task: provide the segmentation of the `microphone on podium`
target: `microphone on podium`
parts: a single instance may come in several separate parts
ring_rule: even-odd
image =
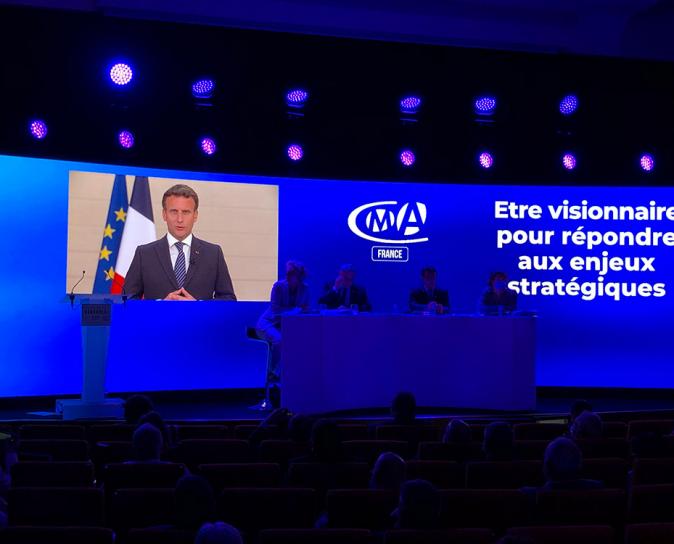
[[[68,296],[70,300],[71,304],[71,308],[74,307],[74,302],[75,298],[74,291],[78,284],[79,285],[84,278],[86,273],[86,270],[82,270],[82,275],[78,281],[74,284]]]

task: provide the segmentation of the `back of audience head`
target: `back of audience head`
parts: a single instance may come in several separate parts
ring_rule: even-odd
[[[470,443],[472,439],[471,427],[462,420],[458,419],[453,419],[448,423],[443,436],[443,442],[448,443],[466,444]]]
[[[142,416],[153,410],[153,404],[149,397],[145,395],[136,394],[129,397],[124,404],[124,416],[127,424],[137,424]]]
[[[140,418],[139,422],[139,426],[146,423],[150,424],[156,427],[160,432],[162,436],[164,449],[165,448],[169,447],[172,441],[171,441],[168,428],[163,419],[159,413],[155,411],[152,411],[145,414]]]
[[[511,427],[508,423],[499,421],[488,424],[484,431],[483,451],[487,460],[495,461],[504,460],[511,460],[513,452],[513,432]]]
[[[579,479],[581,477],[582,465],[582,454],[580,448],[570,439],[563,437],[559,437],[551,442],[547,447],[544,456],[544,474],[547,482],[562,482]]]
[[[205,523],[199,530],[195,539],[195,544],[243,544],[243,540],[239,531],[235,527],[223,522],[219,521],[214,523]]]
[[[396,424],[406,425],[413,424],[416,418],[416,400],[413,394],[409,392],[400,392],[393,399],[391,407],[391,413]]]
[[[404,482],[401,487],[398,507],[392,515],[397,518],[395,527],[401,529],[433,529],[439,527],[440,513],[440,496],[438,490],[430,482],[418,479]]]
[[[589,411],[585,411],[578,415],[575,419],[571,426],[570,431],[571,436],[575,439],[592,439],[601,438],[602,434],[602,423],[600,418],[596,413]]]
[[[311,435],[311,449],[313,457],[318,461],[323,462],[332,462],[341,460],[342,456],[342,450],[341,435],[336,422],[330,419],[319,419],[313,424]]]
[[[182,529],[189,530],[197,530],[205,523],[213,520],[216,509],[214,492],[209,482],[204,477],[193,475],[185,475],[177,482],[175,492],[176,516],[176,526]]]
[[[586,400],[580,399],[573,402],[570,409],[569,418],[569,425],[571,425],[577,417],[581,414],[586,411],[592,411],[592,405]]]
[[[133,432],[132,443],[134,454],[136,461],[145,462],[156,462],[160,460],[163,444],[163,439],[160,430],[150,423],[144,423]]]
[[[401,485],[405,481],[406,469],[406,465],[404,460],[397,454],[390,452],[385,452],[379,456],[373,468],[370,481],[370,489],[380,489],[399,490]]]

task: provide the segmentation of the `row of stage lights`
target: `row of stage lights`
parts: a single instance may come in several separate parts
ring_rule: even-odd
[[[110,82],[119,87],[126,87],[132,82],[134,75],[132,66],[127,63],[115,63],[110,67],[109,74]],[[494,116],[497,110],[498,102],[495,96],[479,96],[474,99],[473,107],[476,115],[484,119]],[[205,78],[194,81],[191,88],[193,97],[198,101],[211,99],[217,86],[213,79]],[[300,112],[309,101],[309,92],[301,88],[293,88],[286,93],[286,103],[289,108]],[[420,111],[423,101],[420,96],[411,95],[401,98],[399,106],[402,116],[416,116]],[[565,117],[571,117],[579,108],[579,99],[575,94],[568,94],[559,101],[559,113]],[[37,140],[44,140],[49,132],[46,122],[41,119],[34,119],[29,122],[29,133]],[[215,140],[209,136],[202,136],[197,143],[203,155],[210,156],[216,154],[218,148]],[[135,146],[135,136],[129,129],[123,129],[117,135],[117,142],[122,149],[129,150]],[[483,150],[477,154],[476,161],[478,166],[485,170],[491,169],[495,163],[495,156],[491,151]],[[573,152],[564,152],[561,157],[561,165],[565,171],[575,171],[579,161]],[[295,162],[301,161],[305,155],[302,145],[292,142],[286,149],[288,159]],[[412,168],[416,162],[416,155],[412,149],[402,149],[398,158],[403,167]],[[652,172],[655,168],[655,157],[649,153],[643,153],[639,158],[639,167],[645,172]],[[407,121],[415,119],[403,118]]]

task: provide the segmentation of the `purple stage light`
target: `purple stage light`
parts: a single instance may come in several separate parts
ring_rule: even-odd
[[[200,147],[203,153],[207,155],[212,155],[216,152],[217,148],[215,141],[209,137],[201,138]]]
[[[135,143],[135,139],[133,133],[128,130],[121,130],[118,135],[118,141],[121,147],[125,149],[129,149],[133,147]]]
[[[192,93],[194,98],[203,99],[212,97],[215,87],[215,81],[208,78],[195,81],[192,85]]]
[[[34,138],[39,140],[44,139],[47,135],[48,131],[47,124],[42,119],[37,119],[30,122],[29,129],[31,134]]]
[[[650,172],[654,170],[655,166],[655,161],[654,157],[650,154],[646,153],[640,157],[640,166],[644,172]]]
[[[570,153],[565,153],[562,157],[562,164],[565,169],[570,171],[575,169],[577,164],[577,160],[574,154]]]
[[[478,157],[479,165],[484,169],[488,169],[492,167],[494,163],[494,159],[490,152],[481,152]]]
[[[561,114],[566,116],[570,115],[574,113],[578,107],[579,103],[576,95],[565,95],[561,100],[559,106],[559,110]]]
[[[415,155],[412,150],[406,149],[400,153],[400,160],[404,167],[410,167],[414,164],[416,159]]]
[[[495,113],[497,102],[496,98],[492,96],[482,96],[475,99],[474,106],[474,110],[476,114],[481,115],[487,116],[492,115]]]
[[[401,113],[410,114],[416,114],[421,106],[422,100],[420,97],[414,96],[408,96],[401,99],[400,104],[400,109]]]
[[[127,85],[132,80],[133,76],[133,71],[130,65],[123,63],[115,63],[110,69],[109,75],[111,80],[115,85],[122,86]]]
[[[286,102],[288,106],[299,108],[303,107],[308,100],[309,96],[309,92],[301,88],[291,89],[291,90],[287,92],[286,97]]]
[[[287,154],[289,158],[293,161],[298,161],[302,159],[304,154],[302,146],[297,144],[291,144],[287,149]]]

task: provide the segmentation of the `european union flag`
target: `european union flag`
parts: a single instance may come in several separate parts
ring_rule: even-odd
[[[128,210],[128,199],[125,175],[116,175],[114,180],[107,217],[103,233],[103,237],[99,254],[99,260],[93,289],[93,293],[110,293],[115,275],[115,267]]]

